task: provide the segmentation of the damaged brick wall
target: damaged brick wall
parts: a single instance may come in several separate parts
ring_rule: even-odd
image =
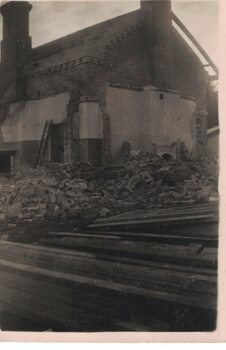
[[[149,84],[150,79],[147,66],[147,55],[145,51],[144,39],[140,28],[135,31],[126,37],[114,42],[111,47],[106,47],[104,60],[99,62],[85,62],[73,67],[67,69],[63,69],[61,64],[57,67],[32,75],[27,75],[27,93],[29,99],[41,98],[57,94],[63,91],[72,91],[77,83],[80,85],[80,90],[83,90],[83,94],[89,94],[97,96],[101,88],[109,83],[141,87]],[[175,88],[179,91],[181,95],[192,96],[198,100],[200,82],[207,86],[207,76],[199,60],[193,52],[178,34],[174,30],[174,38],[173,43],[175,70]]]
[[[142,86],[145,84],[146,64],[146,59],[140,33],[138,32],[132,34],[110,48],[106,48],[105,60],[100,60],[90,57],[90,60],[73,67],[65,69],[62,64],[46,70],[27,75],[27,97],[30,99],[34,99],[41,98],[57,94],[64,91],[72,91],[78,84],[82,94],[89,94],[97,96],[101,88],[108,83],[126,84],[127,85]]]
[[[79,106],[80,92],[78,88],[71,93],[71,96],[69,102],[67,106],[67,116],[66,120],[64,124],[64,150],[65,162],[69,161],[79,160],[79,113],[78,115]]]
[[[6,115],[4,109],[5,98],[9,101],[15,101],[18,97],[16,94],[16,86],[22,86],[26,91],[22,93],[21,99],[28,100],[44,100],[50,96],[54,96],[63,92],[72,92],[71,99],[68,105],[68,116],[64,123],[65,162],[79,158],[78,134],[76,134],[79,128],[79,119],[77,109],[77,99],[75,91],[79,90],[79,95],[95,97],[100,101],[103,117],[104,138],[103,142],[105,155],[104,162],[111,163],[111,117],[106,112],[104,102],[107,86],[112,86],[125,88],[132,91],[138,89],[142,90],[144,86],[150,84],[151,79],[148,69],[148,60],[144,37],[144,27],[138,23],[129,32],[121,33],[108,43],[105,48],[105,53],[102,59],[93,57],[84,57],[57,64],[57,58],[64,58],[64,50],[62,50],[54,56],[46,56],[40,65],[36,62],[31,62],[25,69],[25,73],[26,81],[21,81],[21,84],[13,84],[5,92],[5,97],[1,100],[0,107],[0,112],[3,117]],[[198,142],[201,148],[205,143],[206,97],[206,91],[208,82],[206,74],[199,60],[191,49],[174,30],[173,45],[175,69],[174,73],[175,87],[179,92],[179,94],[187,97],[193,96],[197,103],[197,128]],[[49,67],[50,62],[56,65]]]
[[[96,75],[93,69],[89,70],[88,74],[87,93],[93,96],[101,95],[102,87],[109,85],[119,85],[133,88],[135,87],[142,88],[145,84],[145,74],[144,70],[145,62],[145,58],[139,58],[134,57],[134,58],[129,59],[125,62],[120,63],[106,71],[100,71],[97,73],[98,68],[96,66]]]
[[[107,89],[103,89],[102,91],[101,98],[99,101],[100,110],[102,115],[103,125],[103,165],[106,166],[112,164],[112,157],[111,138],[111,116],[107,113],[106,108],[106,97]]]
[[[81,90],[84,86],[84,82],[86,79],[87,69],[86,64],[81,64],[81,65],[65,70],[54,71],[49,73],[44,72],[33,76],[27,76],[27,95],[28,99],[39,99],[54,95],[61,93],[65,91],[72,91],[79,85]]]
[[[207,93],[209,84],[209,80],[207,72],[204,69],[200,60],[189,46],[184,41],[182,37],[174,30],[174,35],[175,39],[173,42],[174,55],[175,67],[175,76],[176,88],[180,91],[182,95],[186,96],[190,96],[194,97],[196,104],[196,129],[197,143],[196,147],[197,155],[201,154],[206,152],[207,144],[207,119],[208,115],[207,100]]]
[[[29,164],[33,166],[35,162],[35,158],[41,138],[46,119],[47,120],[53,119],[54,124],[63,124],[67,118],[67,114],[66,107],[69,101],[70,97],[69,93],[66,93],[47,98],[47,99],[27,101],[18,101],[9,105],[9,110],[4,120],[3,119],[0,126],[1,134],[1,150],[5,150],[9,149],[17,151],[17,159],[19,164]]]
[[[145,53],[145,49],[143,37],[143,30],[139,27],[127,36],[123,36],[113,42],[111,46],[106,46],[105,58],[106,66],[103,70],[98,67],[89,67],[88,72],[88,77],[87,92],[92,95],[96,95],[99,90],[101,93],[101,88],[110,84],[116,84],[124,86],[141,87],[145,85],[147,72],[147,57]]]
[[[174,30],[173,50],[174,50],[175,76],[175,88],[179,91],[181,95],[194,97],[198,105],[199,103],[199,98],[203,99],[203,94],[206,93],[208,84],[208,75],[202,66],[202,64],[199,59],[190,47],[185,43],[183,38]]]

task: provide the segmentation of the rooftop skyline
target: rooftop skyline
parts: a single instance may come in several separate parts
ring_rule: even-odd
[[[32,37],[32,46],[35,47],[95,24],[128,12],[139,9],[140,5],[140,1],[128,1],[125,0],[121,1],[30,1],[33,6],[30,15],[30,34]],[[218,64],[218,50],[217,46],[218,34],[218,1],[186,1],[172,1],[172,8],[174,12],[199,42],[216,64]],[[0,16],[0,37],[2,41],[2,16]]]

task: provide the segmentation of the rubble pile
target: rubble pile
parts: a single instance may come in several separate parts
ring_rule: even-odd
[[[88,195],[89,190],[86,181],[82,179],[72,179],[67,176],[61,180],[55,178],[50,170],[44,168],[40,169],[27,169],[19,173],[9,180],[5,180],[4,183],[0,183],[0,220],[8,219],[29,220],[40,220],[57,217],[65,218],[69,215],[81,215],[88,210],[91,209],[90,199]],[[95,213],[95,207],[93,211]]]
[[[195,160],[189,158],[179,161],[174,160],[169,157],[160,157],[154,154],[132,151],[123,161],[120,166],[101,169],[97,169],[86,163],[82,162],[54,164],[55,172],[45,166],[37,169],[25,169],[9,179],[0,178],[0,221],[11,220],[21,221],[28,220],[40,221],[55,218],[66,219],[70,217],[91,220],[97,217],[102,217],[136,209],[148,209],[156,207],[208,202],[211,197],[217,197],[217,190],[218,170],[216,161],[205,157]]]

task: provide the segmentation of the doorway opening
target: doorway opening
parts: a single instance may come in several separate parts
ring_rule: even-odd
[[[63,162],[64,160],[64,129],[63,124],[52,124],[50,134],[50,161],[53,162]]]
[[[10,151],[1,151],[0,154],[0,175],[9,174],[11,174],[13,166],[14,152]]]

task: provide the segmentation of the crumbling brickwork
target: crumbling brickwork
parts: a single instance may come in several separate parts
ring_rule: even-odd
[[[181,95],[187,96],[194,97],[199,105],[200,96],[202,100],[207,90],[208,82],[208,75],[205,70],[204,70],[200,61],[196,55],[188,45],[174,29],[173,52],[174,50],[175,75],[175,88],[180,91]]]
[[[65,161],[74,161],[79,158],[79,113],[78,115],[79,105],[80,93],[78,89],[78,88],[73,91],[72,90],[71,96],[69,102],[67,106],[67,119],[64,124],[64,147]]]
[[[125,90],[120,96],[127,96],[127,90],[141,92],[135,95],[139,101],[146,88],[157,89],[153,103],[147,100],[146,121],[149,125],[150,117],[154,123],[149,131],[144,130],[146,139],[151,139],[151,133],[156,130],[155,138],[165,147],[168,140],[175,140],[174,129],[166,128],[169,135],[161,137],[163,128],[159,125],[167,125],[165,110],[171,114],[167,117],[170,121],[174,119],[178,126],[178,111],[171,106],[167,106],[168,99],[164,98],[164,94],[176,94],[184,98],[180,109],[183,110],[187,100],[196,102],[196,114],[188,110],[188,120],[192,120],[191,125],[196,123],[197,145],[204,150],[206,141],[206,94],[208,83],[208,77],[199,59],[180,35],[172,26],[171,9],[170,1],[161,2],[141,1],[141,9],[112,19],[93,26],[33,49],[30,45],[28,14],[31,7],[24,2],[23,7],[26,13],[25,30],[17,34],[15,30],[13,39],[3,34],[4,45],[3,49],[4,61],[0,68],[0,75],[2,83],[0,90],[0,112],[2,122],[7,116],[7,106],[18,101],[23,101],[27,114],[26,103],[34,101],[38,110],[34,113],[40,120],[53,118],[55,124],[59,123],[59,119],[44,110],[40,111],[43,101],[48,101],[48,109],[52,98],[57,100],[61,95],[68,94],[70,100],[60,119],[63,126],[64,161],[72,161],[90,155],[95,158],[96,164],[110,164],[112,160],[112,127],[113,123],[112,116],[106,112],[106,91],[109,86]],[[91,102],[95,100],[99,106],[102,114],[103,128],[103,136],[98,134],[92,139],[80,139],[81,117],[79,110],[79,104],[82,98],[87,100],[87,110],[83,116],[84,125],[92,125],[92,113],[95,113],[95,120],[100,121],[97,110],[92,111]],[[26,47],[13,70],[6,64],[5,55],[11,55],[9,47],[13,46],[13,41],[18,34],[20,43],[26,43]],[[32,130],[30,135],[26,134],[26,140],[19,140],[25,144],[17,147],[19,153],[28,152],[27,142],[32,142],[32,149],[37,149],[38,140],[36,131]],[[139,124],[142,117],[142,107],[135,111],[134,120]],[[193,128],[189,127],[187,140],[194,139]],[[13,18],[11,13],[3,18],[5,26]],[[129,125],[131,115],[123,115],[124,124]],[[131,101],[123,101],[119,99],[118,103],[123,106]],[[128,135],[123,136],[125,142],[131,135],[127,127]],[[25,115],[20,110],[21,126]],[[119,112],[115,117],[118,123],[121,117]],[[6,147],[3,137],[0,148]],[[146,146],[150,151],[151,143],[146,142]],[[15,157],[19,159],[24,159],[23,154]],[[116,149],[122,149],[121,143]],[[145,135],[137,135],[138,139]],[[193,150],[193,146],[189,144],[189,148]],[[139,131],[139,125],[134,126]],[[21,132],[22,139],[25,133]],[[97,159],[99,153],[101,160]],[[127,112],[131,109],[124,108]],[[135,138],[133,143],[137,145]],[[15,5],[11,4],[10,9]]]
[[[82,64],[75,67],[73,67],[67,70],[62,70],[50,72],[41,72],[35,75],[30,75],[26,77],[27,91],[27,99],[41,99],[50,96],[58,94],[64,91],[73,91],[77,85],[83,88],[87,70],[86,64]]]
[[[99,95],[100,90],[105,84],[113,83],[131,86],[141,86],[145,85],[145,79],[147,59],[144,49],[144,43],[142,39],[141,30],[133,32],[115,43],[111,48],[106,47],[106,52],[104,60],[93,57],[84,57],[76,62],[69,61],[64,64],[47,68],[42,71],[37,71],[31,75],[31,73],[26,76],[27,92],[28,99],[35,99],[42,98],[60,93],[63,91],[72,91],[76,85],[78,85],[82,95],[90,94],[95,96]]]

